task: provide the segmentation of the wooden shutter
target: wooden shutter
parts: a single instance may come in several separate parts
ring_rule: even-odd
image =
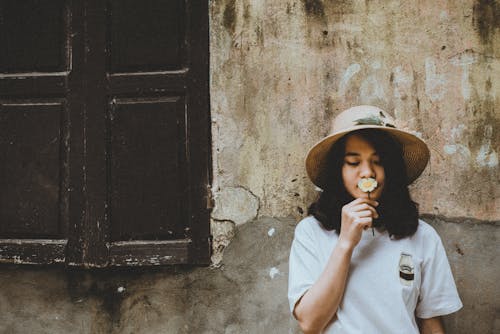
[[[0,179],[7,187],[0,200],[0,260],[9,261],[27,248],[45,248],[40,259],[20,258],[20,262],[46,263],[63,261],[71,265],[101,266],[114,265],[148,265],[209,262],[209,211],[206,204],[207,187],[210,182],[210,134],[208,86],[208,3],[177,0],[45,1],[27,1],[20,5],[17,1],[1,0],[0,24],[2,45],[0,78],[1,112],[0,155],[9,162],[0,169]]]
[[[69,170],[68,166],[69,144],[67,139],[69,134],[69,113],[67,95],[68,78],[70,70],[69,56],[70,17],[69,9],[64,1],[11,1],[1,0],[0,5],[0,178],[0,257],[3,261],[25,263],[52,263],[64,261],[68,226]]]

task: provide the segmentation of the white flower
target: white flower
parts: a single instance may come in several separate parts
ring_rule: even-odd
[[[364,178],[360,179],[357,185],[360,190],[364,192],[371,192],[376,189],[378,185],[377,181],[373,178]]]

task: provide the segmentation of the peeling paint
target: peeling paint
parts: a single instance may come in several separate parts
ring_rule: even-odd
[[[242,187],[225,187],[215,193],[215,206],[212,215],[213,218],[219,220],[228,220],[233,222],[237,225],[245,223],[257,217],[259,208],[259,199],[250,191]]]
[[[340,96],[344,96],[349,82],[354,75],[360,71],[361,67],[359,64],[355,63],[350,65],[349,66],[344,73],[342,77],[342,79],[339,86],[339,94]]]
[[[445,75],[437,73],[436,65],[435,60],[431,57],[425,58],[425,91],[428,97],[433,101],[437,101],[441,100],[444,96],[445,92],[445,88],[446,82]]]
[[[459,166],[461,167],[465,167],[469,165],[472,161],[472,154],[469,148],[466,146],[462,144],[450,144],[443,147],[443,151],[448,155],[455,155],[452,160],[454,164]]]
[[[458,146],[455,144],[451,144],[453,145],[445,145],[443,148],[444,152],[449,155],[455,154],[458,150]]]
[[[463,135],[466,128],[467,127],[463,124],[459,124],[451,129],[451,138],[456,141],[460,139]]]
[[[379,61],[374,61],[371,65],[372,68],[376,70],[381,68],[382,66],[381,62]]]
[[[362,82],[360,89],[360,95],[362,99],[362,103],[369,104],[375,102],[375,104],[380,100],[385,100],[385,93],[382,85],[380,85],[379,79],[374,75],[372,75]]]
[[[454,161],[458,162],[462,165],[465,165],[474,162],[480,167],[494,168],[498,166],[498,153],[493,148],[491,144],[491,140],[493,133],[492,126],[490,125],[485,126],[484,131],[484,136],[481,142],[481,145],[476,154],[467,146],[458,142],[458,141],[463,140],[464,132],[466,128],[462,123],[459,126],[455,127],[451,130],[451,138],[456,143],[444,145],[443,148],[444,153],[448,155],[459,155],[460,159],[455,158]]]
[[[272,267],[269,272],[269,277],[270,275],[271,279],[274,279],[277,275],[281,275],[281,274],[278,268],[274,267]]]
[[[234,222],[230,221],[218,221],[212,219],[210,227],[211,234],[213,238],[212,243],[212,255],[211,257],[212,267],[217,267],[221,266],[223,257],[224,250],[228,246],[235,235],[235,226]]]
[[[401,66],[394,67],[393,74],[394,96],[399,99],[406,99],[407,95],[406,91],[410,88],[413,82],[413,77],[409,74],[405,72]]]
[[[496,151],[492,150],[489,144],[484,144],[480,149],[477,155],[476,160],[479,165],[485,167],[493,168],[497,166],[498,166],[498,155]]]
[[[478,152],[476,157],[476,161],[480,166],[492,168],[498,166],[498,155],[496,151],[492,148],[491,144],[491,140],[493,133],[493,128],[490,124],[484,127],[484,140]]]
[[[462,95],[465,100],[469,100],[471,97],[471,91],[472,87],[469,81],[470,71],[470,65],[477,62],[477,57],[471,50],[467,50],[467,51],[456,56],[450,59],[453,65],[462,67],[462,72],[461,85]]]

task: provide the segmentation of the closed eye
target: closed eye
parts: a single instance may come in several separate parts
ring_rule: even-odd
[[[353,162],[345,161],[346,164],[352,166],[358,166],[359,164],[359,162]]]

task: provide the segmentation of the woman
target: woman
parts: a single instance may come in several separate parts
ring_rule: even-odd
[[[305,333],[419,333],[419,326],[422,333],[444,333],[440,316],[455,312],[462,307],[441,240],[433,228],[418,218],[417,206],[411,199],[407,187],[422,173],[429,159],[429,150],[423,141],[409,132],[397,129],[391,116],[379,108],[368,106],[359,106],[348,109],[337,116],[333,125],[333,133],[319,142],[309,151],[306,161],[307,173],[313,183],[322,189],[320,197],[309,209],[310,216],[304,219],[297,225],[290,255],[289,284],[289,300],[291,310]]]

